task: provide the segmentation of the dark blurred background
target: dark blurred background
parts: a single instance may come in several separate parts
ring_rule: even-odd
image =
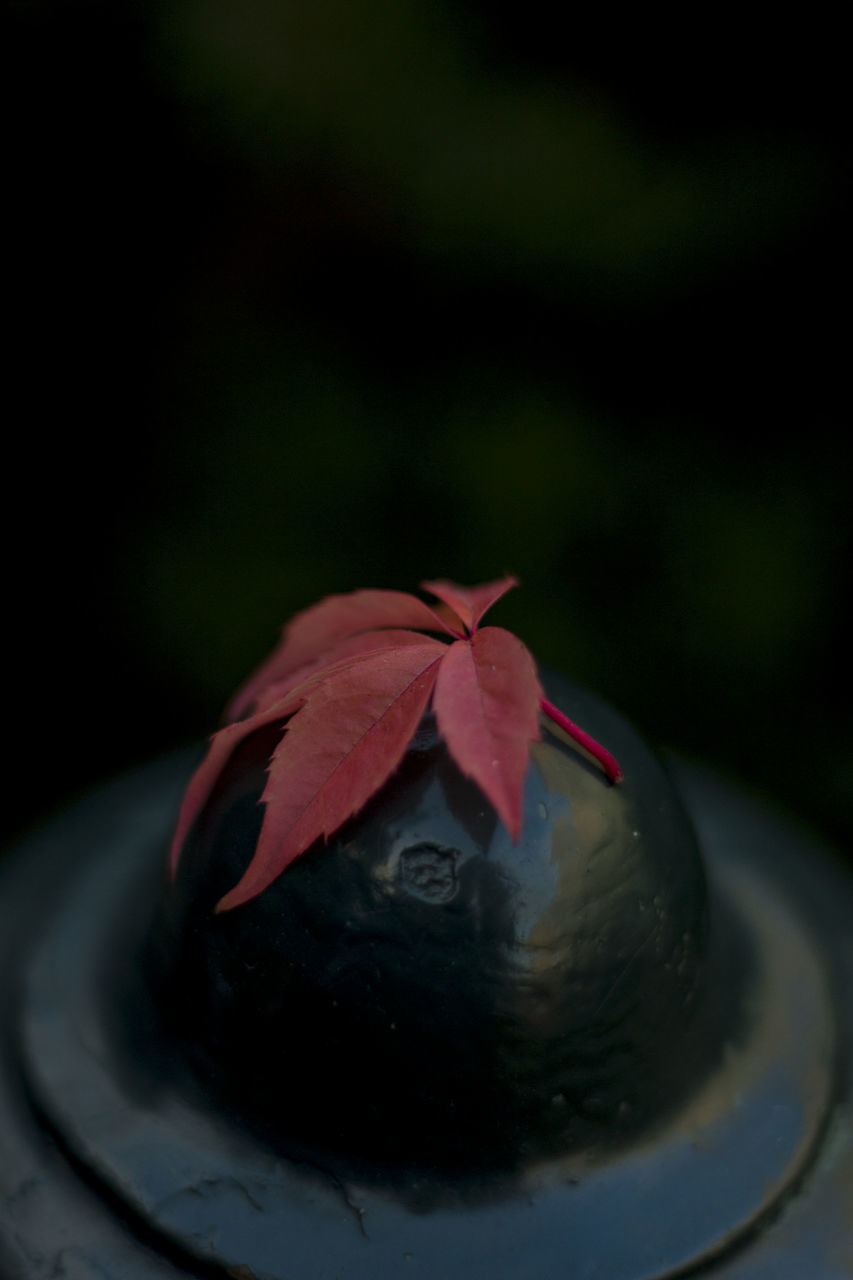
[[[852,530],[847,397],[850,184],[845,43],[814,8],[788,20],[717,8],[693,15],[691,27],[544,4],[475,0],[118,0],[99,3],[11,2],[5,73],[9,383],[4,502],[7,734],[12,759],[2,816],[4,842],[106,776],[212,730],[228,693],[270,646],[286,616],[329,592],[371,585],[413,589],[428,575],[475,583],[514,570],[524,582],[494,618],[519,632],[541,659],[600,691],[653,739],[710,762],[849,847],[853,802],[849,644],[845,623]]]

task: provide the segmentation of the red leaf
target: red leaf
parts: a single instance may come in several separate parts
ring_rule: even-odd
[[[424,602],[407,593],[387,590],[361,590],[350,593],[330,596],[296,615],[285,628],[279,645],[237,692],[226,710],[226,720],[237,720],[248,711],[263,688],[316,661],[340,641],[357,634],[382,628],[412,628],[458,635],[458,629]]]
[[[339,660],[312,664],[315,669],[269,686],[261,696],[262,705],[248,718],[226,726],[212,736],[207,754],[191,780],[184,795],[170,850],[170,870],[174,877],[185,838],[210,796],[218,778],[237,746],[255,731],[278,720],[283,722],[297,712],[320,682],[345,670],[351,672],[362,662],[380,652],[396,651],[414,644],[422,648],[427,644],[443,652],[445,647],[415,632],[370,632],[370,645],[366,643],[368,637],[351,638],[339,648],[349,648],[350,652],[338,654]]]
[[[445,580],[422,584],[442,601],[433,609],[404,592],[364,591],[328,598],[298,615],[285,630],[282,642],[237,695],[230,707],[231,715],[247,717],[220,730],[187,789],[170,852],[174,875],[181,849],[236,747],[258,729],[279,723],[284,736],[272,756],[262,801],[266,809],[256,852],[241,881],[219,902],[217,910],[229,909],[258,895],[297,857],[321,837],[327,838],[369,801],[399,764],[435,689],[434,704],[440,730],[458,767],[479,785],[516,841],[520,833],[522,796],[530,742],[539,736],[538,708],[600,761],[613,782],[622,777],[617,763],[610,754],[543,698],[532,656],[516,637],[501,628],[477,629],[483,614],[517,582],[510,577],[467,589]],[[408,629],[439,631],[455,638],[451,645]]]
[[[421,583],[422,588],[436,596],[452,609],[464,623],[469,632],[475,632],[480,620],[491,606],[512,588],[518,585],[518,580],[512,575],[490,583],[468,588],[443,580]]]
[[[372,797],[399,764],[428,704],[442,657],[451,652],[443,644],[424,638],[422,645],[372,653],[318,675],[301,709],[293,718],[271,762],[268,781],[262,799],[267,807],[255,855],[241,880],[218,904],[217,911],[228,910],[257,896],[321,836],[327,838]]]
[[[212,792],[217,780],[236,747],[247,737],[258,729],[279,719],[284,720],[288,713],[281,709],[280,700],[263,712],[236,723],[228,725],[212,736],[207,753],[192,778],[183,797],[181,808],[170,848],[169,862],[171,876],[175,876],[184,841]]]
[[[523,783],[528,763],[530,742],[539,738],[539,709],[542,693],[532,656],[519,639],[502,628],[488,627],[476,632],[470,640],[460,640],[448,647],[439,669],[434,699],[438,728],[459,768],[480,786],[516,841],[520,832]]]
[[[389,629],[378,631],[371,631],[350,637],[333,646],[314,661],[305,664],[285,677],[264,687],[257,695],[254,714],[264,710],[310,677],[318,674],[348,658],[382,649],[429,644],[431,639],[415,631]]]

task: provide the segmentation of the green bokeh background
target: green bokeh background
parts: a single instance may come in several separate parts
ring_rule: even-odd
[[[14,225],[10,242],[13,426],[7,461],[7,649],[14,753],[5,839],[108,775],[213,729],[227,694],[270,646],[286,616],[329,592],[373,585],[411,589],[431,575],[475,583],[513,570],[524,583],[494,618],[520,633],[541,659],[598,690],[656,741],[712,763],[850,848],[853,778],[847,629],[851,520],[845,329],[849,283],[849,148],[842,104],[843,42],[814,14],[795,29],[716,11],[713,29],[613,28],[613,16],[467,0],[242,0],[13,4],[8,108]]]

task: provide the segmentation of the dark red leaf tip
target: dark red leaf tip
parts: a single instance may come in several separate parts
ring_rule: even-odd
[[[476,631],[480,621],[489,608],[511,589],[519,584],[518,579],[511,575],[495,581],[472,587],[463,587],[446,580],[438,580],[421,583],[421,587],[435,596],[454,611],[469,633]]]

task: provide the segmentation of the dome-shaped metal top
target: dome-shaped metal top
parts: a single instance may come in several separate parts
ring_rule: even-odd
[[[475,785],[461,776],[430,721],[425,722],[392,782],[335,839],[298,860],[260,897],[230,913],[214,914],[215,903],[240,876],[256,845],[268,744],[264,732],[247,744],[198,823],[152,933],[160,982],[158,998],[202,1079],[223,1090],[230,1106],[291,1151],[295,1142],[355,1160],[421,1168],[511,1166],[534,1155],[618,1141],[667,1111],[711,1061],[719,1033],[692,1013],[708,967],[706,885],[692,828],[670,782],[648,749],[623,722],[565,686],[559,695],[601,724],[628,764],[625,784],[616,787],[556,730],[533,748],[521,838],[516,844]]]

